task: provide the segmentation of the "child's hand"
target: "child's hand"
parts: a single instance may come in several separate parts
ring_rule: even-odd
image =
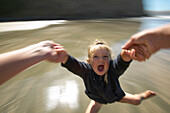
[[[148,53],[147,55],[147,50],[146,46],[142,45],[135,45],[131,46],[132,47],[128,50],[125,50],[125,52],[127,56],[128,57],[134,60],[140,61],[144,61],[149,58]]]

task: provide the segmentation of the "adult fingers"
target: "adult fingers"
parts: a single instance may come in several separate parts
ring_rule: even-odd
[[[126,49],[130,48],[134,43],[135,45],[135,39],[132,39],[132,38],[128,40],[122,47],[122,49]]]
[[[40,42],[42,45],[46,47],[47,46],[48,46],[52,48],[55,46],[61,46],[61,45],[52,41],[48,40]]]
[[[55,46],[52,48],[57,49],[64,49],[64,47],[60,45],[56,45],[58,46]]]
[[[141,44],[139,48],[140,49],[140,53],[143,54],[146,59],[149,59],[151,55],[149,51],[148,53],[148,49],[145,45]]]
[[[141,54],[140,55],[139,50],[135,51],[133,48],[131,51],[129,50],[131,53],[130,52],[130,57],[134,60],[141,61],[139,62],[144,61],[145,61],[146,58]]]
[[[139,45],[142,44],[146,45],[146,40],[143,38],[145,37],[147,32],[146,31],[142,31],[140,32],[135,34],[131,36],[131,37],[122,47],[123,49],[127,49],[131,47],[132,45],[137,44]]]

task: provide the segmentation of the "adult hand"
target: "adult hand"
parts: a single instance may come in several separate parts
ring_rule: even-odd
[[[141,50],[142,54],[140,56],[142,57],[138,58],[135,59],[139,61],[140,58],[140,61],[145,61],[145,59],[149,59],[152,54],[156,51],[156,47],[154,45],[153,40],[152,40],[154,36],[148,33],[148,31],[143,31],[141,32],[140,32],[132,36],[128,42],[126,42],[126,44],[121,48],[125,49],[129,49],[129,48],[134,45],[138,45],[141,46],[141,45],[146,47],[146,48],[142,50],[141,48]]]
[[[147,49],[143,49],[142,51],[144,58],[142,59],[147,58],[148,60],[152,54],[156,52],[160,49],[165,48],[170,48],[170,24],[168,24],[155,28],[142,31],[133,35],[127,43],[123,46],[121,47],[124,49],[128,49],[133,45],[140,45],[138,46],[142,45],[146,46]]]
[[[61,61],[61,58],[57,52],[57,49],[64,49],[62,48],[64,47],[59,44],[55,43],[52,41],[43,41],[41,42],[37,44],[36,43],[37,48],[36,52],[40,52],[38,54],[45,57],[46,60],[48,61],[57,63]]]

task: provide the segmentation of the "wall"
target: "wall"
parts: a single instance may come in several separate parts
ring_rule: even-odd
[[[131,0],[2,0],[0,3],[0,20],[17,20],[38,19],[77,19],[98,18],[110,18],[125,17],[136,16],[140,16],[144,15],[143,10],[142,0]]]

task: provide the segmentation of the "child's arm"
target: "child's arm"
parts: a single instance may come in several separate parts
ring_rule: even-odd
[[[80,61],[79,61],[70,55],[66,53],[68,52],[63,48],[60,49],[57,49],[58,59],[60,59],[61,65],[61,66],[66,68],[67,69],[71,72],[81,77],[82,78],[86,77],[84,76],[86,73],[90,73],[91,66],[87,63]]]

